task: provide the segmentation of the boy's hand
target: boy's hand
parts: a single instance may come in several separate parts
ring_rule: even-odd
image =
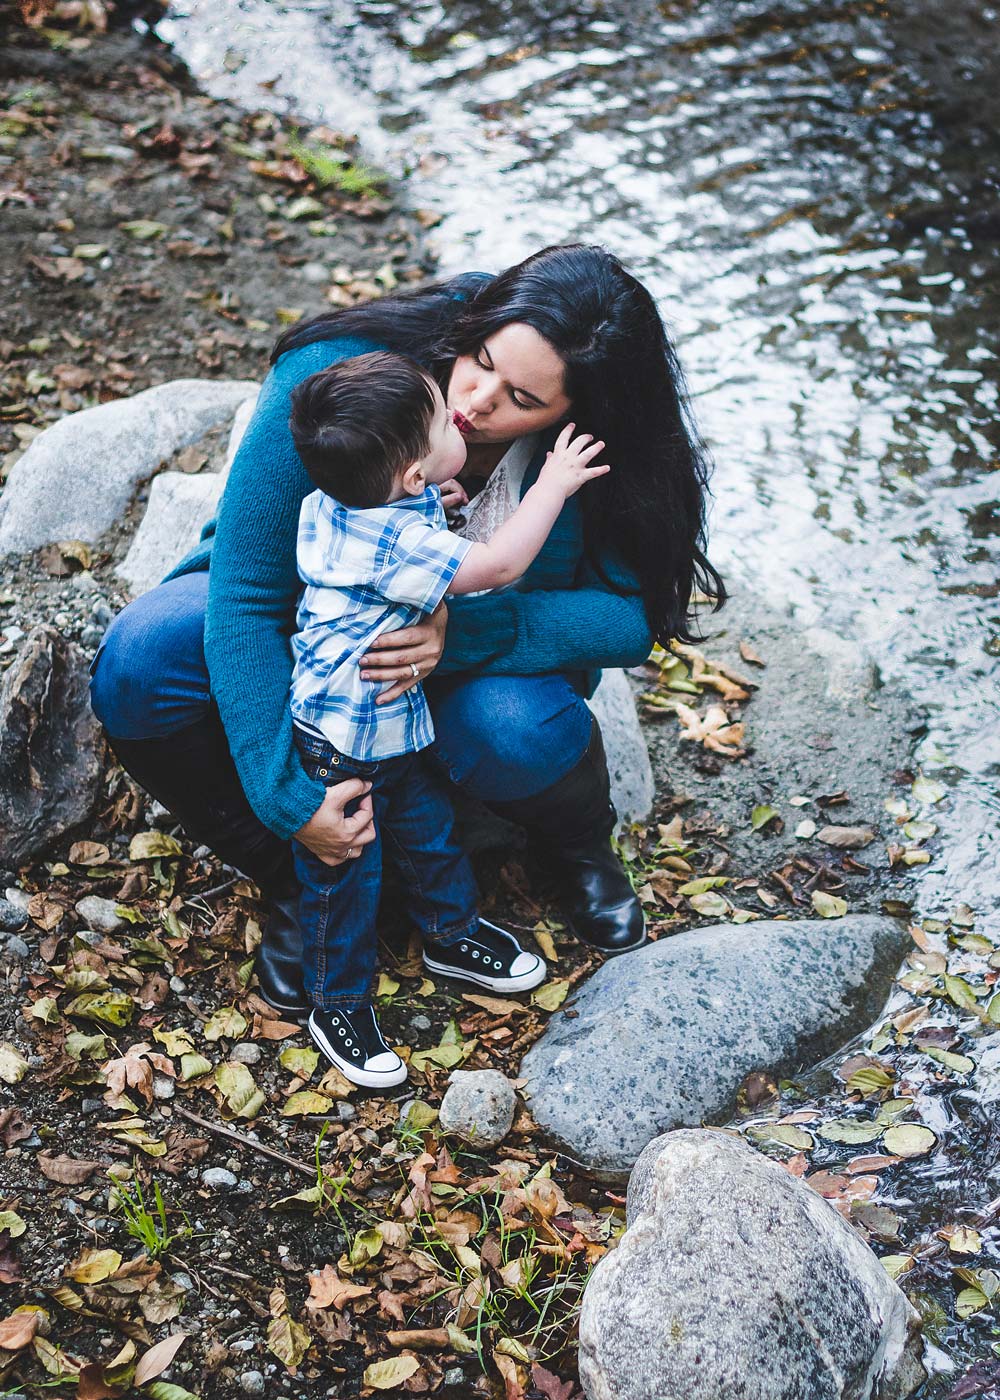
[[[574,437],[576,424],[568,423],[561,432],[541,469],[538,481],[558,487],[567,498],[588,482],[606,474],[612,469],[609,464],[590,466],[593,459],[601,453],[606,445],[603,440],[594,440],[593,435],[584,433]]]
[[[468,504],[469,498],[464,488],[458,480],[451,479],[440,484],[442,504],[445,510],[458,510]]]

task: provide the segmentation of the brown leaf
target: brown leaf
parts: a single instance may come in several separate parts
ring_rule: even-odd
[[[5,1232],[0,1231],[0,1284],[6,1285],[20,1282],[23,1277],[21,1263],[17,1254],[16,1248]]]
[[[155,1345],[141,1357],[136,1367],[133,1382],[135,1386],[141,1385],[159,1375],[169,1367],[174,1357],[187,1338],[188,1333],[176,1332]]]
[[[534,1388],[542,1394],[548,1400],[571,1400],[574,1388],[572,1380],[563,1382],[558,1377],[541,1366],[536,1362],[532,1367],[532,1381]]]
[[[37,893],[31,897],[28,906],[28,914],[34,923],[49,932],[55,929],[62,919],[67,911],[67,905],[42,893]]]
[[[78,841],[71,846],[68,859],[70,864],[89,866],[96,866],[106,863],[110,858],[110,850],[106,845],[92,841]]]
[[[97,1162],[74,1158],[68,1155],[56,1155],[52,1153],[44,1152],[38,1155],[37,1161],[42,1174],[52,1181],[67,1185],[80,1185],[101,1165]]]
[[[863,826],[849,827],[845,826],[827,825],[817,833],[817,839],[825,844],[842,849],[860,849],[875,840],[875,833],[871,828]]]
[[[22,1116],[19,1109],[11,1107],[0,1111],[0,1140],[5,1148],[13,1147],[18,1141],[32,1136],[33,1128]]]
[[[252,1032],[252,1039],[276,1040],[282,1040],[302,1033],[302,1027],[296,1024],[277,1020],[266,1020],[260,1017],[255,1017]]]
[[[333,1306],[341,1311],[348,1303],[356,1298],[371,1295],[374,1290],[371,1286],[356,1285],[342,1279],[333,1265],[327,1264],[320,1272],[309,1274],[310,1294],[305,1306],[314,1309],[321,1309]]]
[[[451,1338],[446,1327],[439,1328],[391,1330],[385,1333],[390,1346],[434,1350],[451,1349]]]
[[[39,1311],[32,1310],[23,1312],[18,1311],[0,1321],[0,1348],[9,1351],[17,1351],[30,1344],[36,1334],[42,1315]]]
[[[741,640],[739,647],[739,651],[742,659],[748,663],[762,667],[766,667],[766,662],[760,657],[749,643]]]

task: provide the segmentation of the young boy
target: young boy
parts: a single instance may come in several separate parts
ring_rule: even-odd
[[[450,593],[465,594],[510,584],[520,578],[538,553],[569,495],[610,468],[588,465],[605,445],[565,428],[521,504],[487,542],[469,542],[447,530],[439,486],[457,476],[466,459],[466,446],[437,385],[417,364],[399,355],[376,352],[335,364],[304,381],[293,393],[290,426],[297,450],[317,489],[302,504],[296,557],[303,586],[292,644],[295,662],[290,701],[298,749],[306,770],[329,785],[354,777],[370,780],[376,839],[333,868],[295,842],[295,862],[301,885],[305,988],[314,1007],[307,1026],[316,1045],[354,1084],[385,1088],[404,1081],[407,1067],[382,1038],[371,1002],[383,841],[403,875],[413,917],[424,935],[426,968],[494,991],[517,992],[538,986],[547,971],[541,958],[522,949],[512,935],[480,918],[471,866],[452,834],[451,805],[421,753],[435,738],[427,703],[419,684],[379,705],[380,685],[362,678],[359,660],[380,633],[412,624]]]

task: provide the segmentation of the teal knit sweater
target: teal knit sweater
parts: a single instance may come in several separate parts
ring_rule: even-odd
[[[291,391],[297,383],[333,362],[380,347],[358,339],[317,341],[284,354],[268,375],[227,481],[217,519],[206,526],[201,543],[170,576],[211,568],[204,648],[213,692],[243,787],[256,815],[275,833],[287,838],[308,821],[322,803],[325,787],[304,774],[293,741],[288,696],[292,671],[290,640],[300,585],[296,568],[297,523],[302,499],[314,488],[294,448],[288,425]],[[575,497],[569,499],[543,549],[515,592],[449,599],[446,645],[437,673],[528,675],[547,672],[571,672],[640,664],[650,652],[651,637],[640,597],[619,595],[604,584],[583,559],[581,510]],[[526,472],[523,490],[534,483],[557,429],[551,430]],[[632,581],[624,569],[608,559],[604,570],[620,585]]]

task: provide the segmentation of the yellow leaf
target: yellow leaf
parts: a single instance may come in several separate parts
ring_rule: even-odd
[[[18,1083],[24,1076],[28,1067],[27,1062],[14,1047],[4,1041],[0,1046],[0,1080],[8,1084]]]
[[[66,1273],[73,1281],[80,1283],[96,1283],[113,1276],[122,1265],[122,1255],[113,1249],[85,1249]]]
[[[311,1336],[305,1328],[296,1322],[285,1312],[270,1321],[267,1331],[268,1346],[271,1352],[283,1362],[289,1370],[294,1371],[300,1364],[311,1344]]]
[[[180,845],[174,838],[166,833],[154,830],[137,833],[132,839],[129,848],[129,859],[133,861],[177,857],[183,854]]]
[[[364,1371],[363,1378],[365,1384],[379,1390],[392,1390],[414,1375],[419,1368],[419,1362],[415,1357],[401,1355],[370,1364]]]
[[[223,1037],[237,1039],[245,1033],[248,1024],[245,1018],[235,1006],[229,1005],[215,1011],[203,1027],[203,1034],[206,1040],[216,1041]]]
[[[843,917],[846,913],[848,908],[847,901],[820,890],[813,890],[811,900],[813,908],[822,918],[833,919]]]
[[[395,979],[382,971],[379,975],[376,991],[376,997],[382,997],[391,996],[400,990],[400,983]]]
[[[215,1073],[215,1080],[222,1094],[225,1108],[235,1116],[249,1119],[254,1117],[265,1104],[265,1096],[257,1086],[247,1066],[236,1062],[228,1062],[217,1067]]]
[[[283,1116],[323,1115],[329,1114],[332,1108],[332,1100],[324,1095],[312,1090],[301,1090],[292,1094],[285,1102],[281,1111]]]
[[[562,1005],[568,993],[570,984],[566,978],[547,982],[531,994],[531,1003],[547,1011],[554,1011]]]

